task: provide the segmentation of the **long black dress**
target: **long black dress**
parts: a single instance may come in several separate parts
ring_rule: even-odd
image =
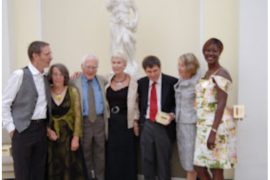
[[[80,112],[80,107],[76,107],[81,103],[79,102],[74,102],[79,100],[78,92],[74,91],[77,90],[69,87],[63,102],[59,105],[56,104],[52,98],[52,122],[50,122],[51,128],[57,133],[59,138],[55,141],[48,141],[48,159],[47,180],[85,180],[85,168],[83,162],[83,157],[81,145],[77,151],[71,151],[71,142],[75,131],[81,131],[75,128],[76,124],[81,122],[79,120],[80,117],[76,116],[75,110]],[[81,124],[77,124],[78,127]]]
[[[123,88],[119,90],[115,91],[110,87],[107,90],[106,94],[108,101],[110,109],[109,127],[109,131],[107,145],[107,158],[106,179],[109,180],[137,180],[136,155],[135,137],[133,133],[133,129],[128,129],[127,124],[127,101],[128,87]]]

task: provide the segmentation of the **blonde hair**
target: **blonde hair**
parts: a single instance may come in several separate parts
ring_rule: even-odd
[[[191,74],[191,76],[195,75],[196,74],[198,69],[200,66],[198,60],[194,54],[192,53],[188,53],[181,55],[178,60],[178,62],[183,64],[185,68],[186,71]]]

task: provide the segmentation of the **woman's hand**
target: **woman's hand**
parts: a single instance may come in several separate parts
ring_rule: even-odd
[[[133,129],[135,136],[139,136],[139,125],[137,120],[134,120],[133,127]]]
[[[72,139],[71,144],[71,151],[76,151],[79,147],[79,138],[76,136],[75,135]]]
[[[207,147],[209,150],[213,150],[215,147],[216,134],[217,133],[211,130],[207,141]]]
[[[50,140],[55,141],[58,139],[58,136],[57,136],[55,131],[54,131],[50,128],[48,126],[47,131],[47,135]]]
[[[175,115],[172,111],[171,113],[168,113],[168,114],[170,118],[169,117],[170,124],[174,119],[175,121]]]

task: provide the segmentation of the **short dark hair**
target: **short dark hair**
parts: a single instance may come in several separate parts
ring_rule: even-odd
[[[64,77],[64,85],[68,85],[70,77],[69,79],[69,72],[65,65],[64,65],[60,63],[56,63],[58,64],[54,64],[50,67],[49,71],[48,78],[50,84],[53,84],[52,79],[52,77],[53,69],[56,68],[59,70]]]
[[[223,50],[223,44],[219,39],[215,38],[211,38],[207,40],[203,46],[203,54],[205,52],[206,48],[213,44],[217,46],[219,48],[220,52],[220,54]]]
[[[143,59],[142,65],[144,70],[146,70],[146,68],[151,68],[155,66],[158,66],[160,69],[161,65],[159,58],[155,56],[151,55],[146,57]]]
[[[44,47],[49,46],[49,43],[42,41],[35,41],[31,43],[28,48],[28,56],[31,61],[32,61],[32,57],[33,53],[39,54],[41,53],[41,49]]]

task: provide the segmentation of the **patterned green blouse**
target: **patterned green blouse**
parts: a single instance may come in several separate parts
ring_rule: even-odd
[[[68,86],[67,92],[64,99],[62,103],[58,106],[53,102],[52,103],[52,120],[50,123],[50,127],[54,129],[58,137],[60,137],[61,133],[60,131],[61,127],[60,128],[61,121],[65,121],[68,126],[73,132],[73,136],[81,137],[82,135],[82,122],[81,109],[80,96],[78,91],[75,87],[71,86]]]

